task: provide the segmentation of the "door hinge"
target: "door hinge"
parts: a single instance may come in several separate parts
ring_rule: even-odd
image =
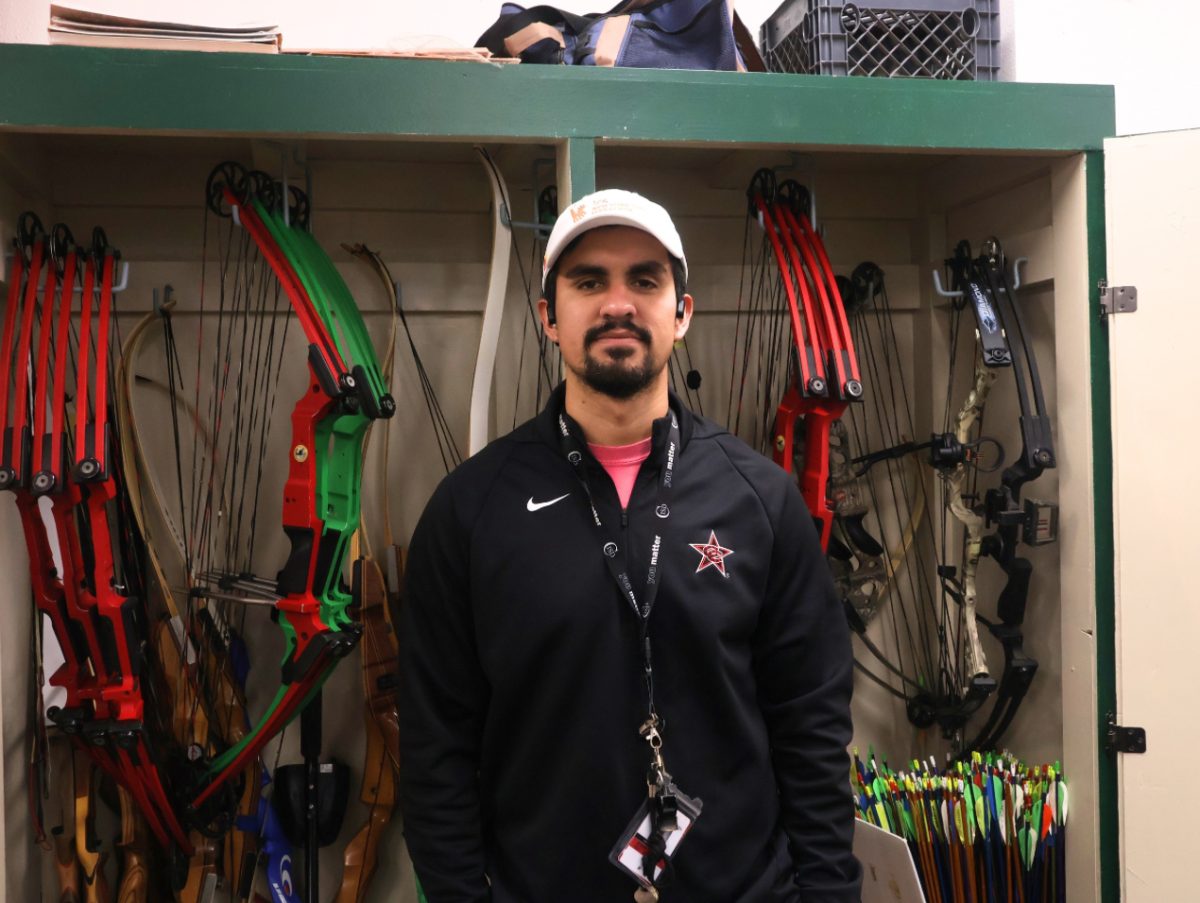
[[[1137,311],[1137,288],[1133,286],[1109,286],[1105,280],[1100,280],[1098,284],[1100,292],[1101,318],[1120,313],[1131,313]]]
[[[1139,727],[1129,727],[1117,724],[1114,713],[1108,713],[1106,719],[1107,727],[1104,745],[1107,753],[1120,753],[1143,754],[1147,749],[1146,731]]]

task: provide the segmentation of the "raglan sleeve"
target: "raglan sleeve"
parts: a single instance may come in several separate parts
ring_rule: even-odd
[[[399,630],[400,664],[398,696],[401,759],[400,794],[406,843],[428,903],[481,903],[490,899],[482,834],[478,772],[482,733],[489,694],[488,684],[478,659],[469,593],[467,533],[457,512],[449,479],[440,485],[425,509],[410,544]]]
[[[805,903],[857,903],[860,897],[861,869],[852,851],[854,813],[850,789],[847,747],[853,734],[850,709],[853,669],[849,632],[811,516],[791,479],[770,497],[777,499],[772,556],[765,597],[755,636],[754,662],[759,702],[767,725],[781,804],[781,817],[795,865],[795,877]]]

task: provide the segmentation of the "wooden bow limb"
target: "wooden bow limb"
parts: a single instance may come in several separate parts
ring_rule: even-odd
[[[74,755],[74,783],[75,843],[76,855],[82,872],[85,903],[108,903],[110,896],[103,870],[107,855],[100,851],[94,828],[95,787],[92,760],[82,748],[76,748]]]
[[[398,648],[397,635],[391,619],[387,589],[381,570],[375,561],[365,557],[357,560],[354,567],[354,587],[360,606],[359,615],[364,631],[360,646],[363,659],[362,673],[366,708],[365,720],[366,750],[360,799],[369,806],[367,821],[345,849],[343,878],[336,903],[362,903],[377,865],[378,845],[394,809],[399,765],[399,734],[395,692],[398,667]]]
[[[74,836],[63,833],[55,836],[53,842],[55,866],[59,889],[58,903],[79,903],[81,896],[81,886],[79,865],[74,845]]]
[[[194,684],[189,678],[189,666],[180,645],[181,638],[172,622],[164,619],[159,622],[152,634],[150,651],[153,660],[161,670],[162,684],[168,688],[167,700],[171,710],[164,723],[170,724],[174,739],[188,752],[207,750],[209,741],[209,725],[206,708],[201,703]],[[212,842],[195,829],[188,834],[193,849],[188,861],[186,884],[176,895],[180,903],[199,903],[204,888],[217,880],[217,864]]]
[[[396,775],[384,750],[386,742],[369,714],[366,719],[367,753],[360,799],[369,805],[368,820],[346,847],[343,859],[343,878],[335,903],[361,903],[365,900],[369,884],[377,866],[379,843],[392,816],[395,802]]]
[[[399,732],[396,695],[398,664],[398,637],[391,615],[386,584],[378,564],[371,559],[361,559],[357,564],[360,570],[359,583],[361,590],[361,615],[364,627],[363,648],[363,681],[368,713],[384,741],[383,749],[393,770],[399,771]],[[402,551],[392,546],[401,557]]]
[[[123,850],[122,863],[122,873],[117,892],[116,903],[147,903],[149,891],[148,841],[145,831],[144,821],[138,812],[131,796],[125,788],[118,786],[121,821],[121,836],[116,845]]]
[[[200,613],[202,645],[205,662],[200,671],[206,676],[206,696],[212,704],[218,733],[226,744],[237,744],[249,731],[249,719],[244,693],[231,672],[231,652],[206,610]],[[226,834],[222,848],[223,858],[222,871],[236,894],[246,885],[244,869],[254,870],[258,856],[258,836],[235,828]],[[237,808],[237,817],[252,817],[257,813],[262,796],[262,760],[256,757],[246,774]]]
[[[75,848],[75,825],[73,777],[75,751],[70,739],[57,730],[48,732],[46,757],[50,792],[45,814],[54,859],[59,891],[58,903],[79,903],[82,892],[80,868]]]

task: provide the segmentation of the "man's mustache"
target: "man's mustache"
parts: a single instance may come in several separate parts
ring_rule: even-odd
[[[652,342],[652,335],[647,329],[635,324],[629,319],[622,320],[608,320],[587,330],[584,337],[584,344],[585,348],[590,346],[607,335],[614,332],[627,332],[649,347]]]

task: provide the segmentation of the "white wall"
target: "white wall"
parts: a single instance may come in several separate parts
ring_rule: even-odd
[[[1190,44],[1195,28],[1195,4],[1189,0],[1161,0],[1153,4],[1131,0],[1000,0],[1002,43],[1002,77],[1007,80],[1040,82],[1099,83],[1116,85],[1117,132],[1123,134],[1200,127],[1200,93],[1195,90],[1198,80]]]
[[[1005,80],[1116,84],[1117,126],[1119,134],[1200,127],[1200,92],[1186,89],[1197,82],[1189,44],[1195,5],[1189,0],[1160,0],[1152,6],[1130,0],[1000,0],[1002,75]],[[183,0],[75,0],[114,11],[123,10],[166,18],[172,14],[213,16],[226,8],[235,20],[267,19],[282,26],[286,44],[295,47],[411,47],[414,43],[470,45],[499,14],[500,0],[442,0],[436,3],[388,0],[338,0],[335,15],[326,0],[211,0],[202,4]],[[0,0],[0,41],[43,44],[50,0]],[[778,0],[737,0],[738,13],[753,34],[778,5]],[[593,12],[614,6],[617,0],[550,0],[573,12]]]

